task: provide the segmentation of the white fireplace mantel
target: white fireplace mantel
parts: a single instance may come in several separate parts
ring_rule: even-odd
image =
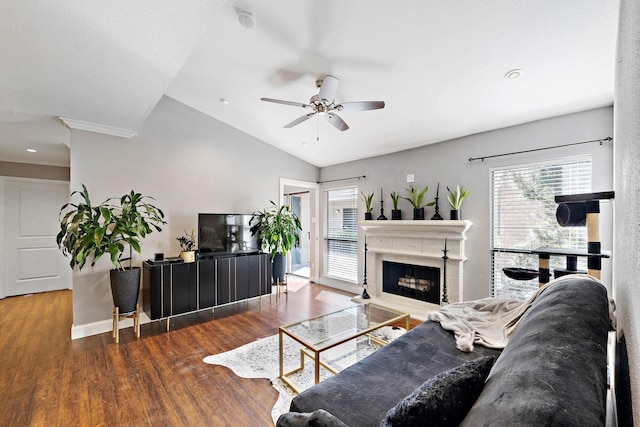
[[[412,317],[422,320],[428,310],[439,310],[439,305],[429,303],[387,293],[382,291],[382,262],[389,261],[440,268],[443,272],[445,241],[448,256],[446,278],[448,302],[463,301],[463,264],[466,259],[465,250],[466,233],[472,227],[472,222],[467,220],[369,220],[359,221],[358,225],[363,230],[367,247],[366,257],[368,293],[371,297],[371,302],[388,307],[411,313]],[[441,301],[444,288],[445,275],[441,273]]]

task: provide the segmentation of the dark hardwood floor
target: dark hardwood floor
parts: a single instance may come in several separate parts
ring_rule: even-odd
[[[310,283],[277,299],[264,296],[261,307],[258,299],[209,311],[177,317],[171,320],[171,332],[165,332],[165,321],[141,325],[141,339],[136,339],[131,328],[121,330],[120,344],[115,344],[108,333],[71,341],[70,336],[72,321],[72,291],[60,291],[0,299],[0,426],[272,426],[270,413],[278,394],[267,379],[244,379],[236,376],[227,368],[202,363],[204,356],[229,350],[257,339],[277,333],[277,326],[344,307],[344,298],[331,298],[341,291]]]

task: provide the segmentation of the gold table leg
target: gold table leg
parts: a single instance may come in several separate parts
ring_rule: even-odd
[[[316,351],[314,353],[314,363],[315,361],[314,368],[314,383],[317,384],[320,382],[320,352]]]

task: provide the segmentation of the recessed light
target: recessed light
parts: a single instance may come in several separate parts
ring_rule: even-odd
[[[523,73],[524,72],[520,69],[515,69],[508,71],[504,76],[505,78],[509,80],[513,80],[519,78]]]
[[[29,149],[25,150],[31,153],[35,153],[38,151],[36,150],[31,148],[27,148]]]
[[[230,104],[229,103],[228,99],[224,98],[220,98],[220,102],[226,105]]]

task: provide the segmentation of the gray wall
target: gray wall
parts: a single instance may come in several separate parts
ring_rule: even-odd
[[[615,186],[616,198],[614,258],[615,274],[615,297],[617,305],[618,335],[624,334],[629,357],[629,371],[631,375],[631,389],[634,411],[634,425],[640,426],[640,309],[640,288],[637,281],[640,276],[640,263],[637,258],[640,251],[640,222],[637,217],[640,210],[640,131],[640,43],[640,2],[630,0],[621,0],[620,5],[620,13],[616,70],[615,114],[614,118],[615,128]]]
[[[143,253],[134,259],[138,266],[156,252],[162,252],[169,256],[178,255],[179,247],[176,237],[197,227],[197,212],[220,212],[251,213],[266,206],[267,200],[279,201],[280,178],[317,182],[318,168],[289,155],[227,125],[194,110],[168,97],[164,97],[151,114],[144,127],[136,137],[128,139],[75,130],[71,131],[71,190],[81,189],[81,183],[87,186],[93,202],[98,203],[109,197],[122,195],[132,190],[155,197],[155,204],[164,211],[168,223],[161,233],[152,233],[142,244]],[[111,268],[107,260],[100,260],[94,269],[86,268],[81,272],[74,271],[73,281],[74,295],[73,301],[74,327],[111,318],[112,305],[107,271]]]
[[[489,173],[491,168],[587,154],[591,154],[593,163],[593,191],[609,191],[613,188],[612,175],[612,144],[589,144],[497,158],[483,161],[469,162],[469,158],[598,139],[613,136],[613,115],[612,106],[575,114],[557,117],[471,136],[384,156],[356,161],[321,169],[321,181],[366,175],[366,179],[354,181],[365,193],[374,191],[374,218],[379,214],[380,187],[384,187],[386,216],[390,218],[391,201],[388,193],[394,190],[404,194],[407,186],[406,174],[415,174],[415,186],[430,186],[426,198],[432,200],[435,195],[437,183],[440,182],[441,214],[445,219],[449,219],[449,208],[445,198],[447,186],[460,185],[471,188],[471,193],[462,206],[462,217],[475,223],[468,234],[467,256],[468,260],[465,264],[465,282],[463,296],[466,300],[488,297],[490,292]],[[601,236],[603,249],[612,250],[612,213],[610,204],[604,207],[601,222]],[[407,201],[402,200],[399,207],[403,210],[403,219],[412,219],[412,208]],[[610,284],[611,262],[605,261],[603,267],[603,280]],[[344,185],[349,182],[322,185],[325,188]],[[433,215],[434,210],[430,206],[425,215],[428,219]],[[359,210],[364,211],[364,203],[360,201]],[[325,282],[335,284],[332,280],[320,279]],[[350,285],[344,285],[344,289],[351,289]]]

